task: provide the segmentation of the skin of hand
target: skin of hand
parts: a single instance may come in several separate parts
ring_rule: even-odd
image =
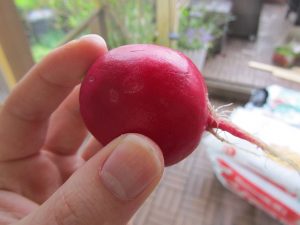
[[[78,98],[81,79],[95,60],[107,51],[106,45],[103,39],[96,35],[88,35],[82,37],[54,50],[39,63],[33,67],[15,87],[0,109],[0,225],[12,224],[17,225],[110,225],[126,224],[150,194],[158,183],[162,175],[164,166],[162,155],[158,146],[148,138],[137,134],[126,134],[117,138],[106,146],[102,146],[95,139],[91,139],[84,147],[83,153],[77,152],[88,134],[80,115]]]

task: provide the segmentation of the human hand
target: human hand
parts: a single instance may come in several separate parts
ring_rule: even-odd
[[[163,171],[163,158],[157,145],[144,136],[131,134],[123,135],[117,138],[103,148],[96,140],[91,140],[86,146],[83,154],[78,153],[79,148],[86,137],[87,132],[80,115],[78,98],[80,81],[94,60],[107,51],[105,43],[99,36],[90,35],[69,43],[53,51],[32,69],[28,73],[16,86],[1,108],[0,115],[0,225],[14,224],[19,225],[75,225],[126,224],[159,182]]]

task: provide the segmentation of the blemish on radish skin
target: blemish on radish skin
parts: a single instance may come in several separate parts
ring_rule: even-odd
[[[159,102],[163,107],[167,107],[169,105],[167,100],[162,98],[159,100]]]
[[[133,51],[129,51],[132,52],[141,52],[146,50],[131,50]]]
[[[144,87],[144,83],[140,80],[139,79],[130,77],[131,78],[126,79],[123,83],[123,91],[124,89],[123,93],[130,94],[134,94],[141,91]]]
[[[109,92],[109,96],[110,94],[109,98],[112,103],[117,103],[119,99],[119,95],[117,91],[113,89],[112,88]]]
[[[95,77],[91,76],[92,77],[89,77],[88,81],[92,83],[93,82],[95,81]]]

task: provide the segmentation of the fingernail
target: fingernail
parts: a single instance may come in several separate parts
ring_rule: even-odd
[[[98,42],[99,42],[99,41],[104,43],[106,44],[104,39],[100,36],[96,34],[86,34],[88,35],[84,35],[79,38],[79,40],[86,39],[92,40]]]
[[[110,192],[121,200],[129,200],[133,199],[143,192],[151,182],[161,174],[163,163],[156,146],[147,139],[139,135],[128,134],[113,151],[104,164],[100,172],[101,179],[104,185]]]

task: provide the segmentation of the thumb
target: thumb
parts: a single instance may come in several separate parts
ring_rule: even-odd
[[[161,178],[164,166],[162,155],[157,145],[147,138],[141,135],[130,134],[121,136],[109,144],[100,151],[81,168],[73,174],[69,180],[51,197],[39,208],[19,222],[19,225],[39,224],[44,225],[99,225],[101,224],[110,225],[126,224],[141,205],[153,190]]]

